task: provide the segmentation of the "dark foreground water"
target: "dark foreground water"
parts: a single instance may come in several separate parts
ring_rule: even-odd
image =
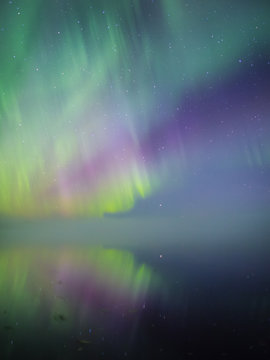
[[[119,242],[101,245],[96,243],[90,245],[86,242],[68,242],[64,240],[52,243],[28,241],[3,243],[0,254],[0,319],[1,359],[178,359],[270,359],[270,283],[268,239],[253,235],[248,239],[231,239],[227,241],[216,239],[189,239],[189,243],[183,239],[174,244],[159,244]]]

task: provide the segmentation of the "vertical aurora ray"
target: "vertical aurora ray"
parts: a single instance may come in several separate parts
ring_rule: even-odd
[[[37,48],[32,47],[27,59],[21,53],[19,59],[15,54],[13,59],[21,65],[24,72],[18,88],[4,95],[9,100],[3,105],[4,112],[2,123],[4,137],[1,145],[1,181],[2,185],[1,198],[2,212],[10,214],[48,214],[52,213],[101,215],[105,212],[123,211],[131,208],[137,196],[143,197],[151,191],[150,174],[143,163],[136,138],[131,133],[131,124],[127,118],[129,110],[125,104],[125,98],[116,92],[116,99],[110,99],[113,91],[108,91],[107,83],[110,76],[117,77],[123,58],[125,44],[122,31],[115,26],[99,39],[98,34],[100,25],[90,13],[83,35],[76,21],[60,25],[61,31],[54,30],[47,32],[40,28],[36,29],[39,33]],[[112,79],[117,89],[122,82],[117,79]],[[44,44],[51,42],[48,51],[44,51]],[[23,67],[23,61],[31,62],[32,66]],[[16,149],[9,147],[16,141]],[[120,96],[123,105],[118,103]],[[30,21],[25,14],[25,21]],[[26,14],[29,8],[24,8]],[[9,190],[10,185],[14,191]]]

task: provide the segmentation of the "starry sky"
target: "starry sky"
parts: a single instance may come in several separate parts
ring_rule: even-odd
[[[210,213],[221,217],[225,214],[248,212],[266,214],[269,210],[270,191],[269,176],[270,148],[269,96],[270,52],[269,40],[270,26],[268,17],[270,6],[267,1],[225,1],[125,0],[109,1],[61,0],[51,2],[22,0],[1,2],[0,17],[0,210],[1,216],[34,218],[63,217],[101,217],[105,215],[122,216],[176,217]]]

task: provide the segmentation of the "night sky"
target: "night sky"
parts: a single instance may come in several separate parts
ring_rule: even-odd
[[[20,353],[37,358],[68,359],[79,358],[130,359],[234,359],[238,358],[270,359],[270,274],[268,270],[270,221],[270,1],[240,0],[32,0],[0,1],[0,340],[0,358],[17,359]]]

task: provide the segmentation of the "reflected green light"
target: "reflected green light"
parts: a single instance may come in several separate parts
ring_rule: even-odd
[[[156,275],[154,276],[151,268],[143,264],[138,264],[134,257],[130,252],[113,249],[105,249],[100,247],[92,248],[88,247],[82,248],[22,248],[16,249],[10,248],[2,249],[0,256],[0,278],[1,308],[5,310],[1,315],[1,320],[14,325],[18,320],[33,324],[39,321],[41,314],[46,317],[48,322],[54,327],[61,321],[65,323],[64,328],[68,329],[75,325],[78,321],[85,322],[94,317],[105,308],[117,313],[117,309],[135,309],[139,310],[148,297],[155,294],[160,285],[160,281]],[[67,321],[61,320],[61,313]],[[80,308],[76,307],[79,302]]]

